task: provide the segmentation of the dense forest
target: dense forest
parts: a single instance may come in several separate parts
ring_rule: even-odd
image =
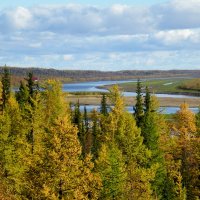
[[[21,80],[31,71],[40,81],[43,81],[49,79],[55,79],[64,83],[68,82],[83,81],[108,80],[119,80],[143,78],[156,78],[183,77],[193,77],[200,78],[200,70],[135,70],[113,71],[105,71],[83,70],[63,70],[35,68],[25,68],[13,67],[9,67],[9,69],[12,75],[12,84],[17,85],[18,85]],[[4,73],[3,72],[4,66],[0,67],[0,74]]]
[[[83,114],[80,110],[79,101],[73,107],[67,100],[67,95],[62,92],[60,82],[53,80],[44,81],[41,86],[32,73],[25,74],[24,80],[19,83],[19,89],[16,93],[11,92],[11,75],[8,68],[4,68],[0,84],[0,199],[13,200],[18,199],[47,200],[66,199],[70,200],[75,199],[80,200],[93,199],[112,200],[195,200],[199,199],[200,193],[200,112],[195,114],[190,111],[186,103],[180,104],[180,110],[170,119],[158,112],[159,104],[155,96],[150,95],[148,87],[146,87],[146,95],[142,95],[141,90],[142,86],[139,79],[137,85],[137,100],[134,106],[134,114],[128,113],[125,109],[124,100],[117,86],[112,87],[108,95],[103,95],[100,111],[94,110],[89,114],[85,108]],[[112,103],[113,107],[108,107],[107,102],[108,98]]]

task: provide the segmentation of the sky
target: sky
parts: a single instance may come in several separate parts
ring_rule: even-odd
[[[200,0],[134,0],[115,1],[113,0],[102,1],[76,0],[72,1],[60,0],[15,0],[0,1],[0,65],[16,66],[21,67],[36,67],[62,69],[70,69],[114,71],[119,70],[145,70],[160,69],[164,70],[173,69],[200,69]]]

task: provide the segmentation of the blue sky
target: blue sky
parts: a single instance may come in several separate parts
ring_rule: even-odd
[[[157,0],[140,0],[133,1],[129,0],[119,1],[89,1],[73,0],[75,1],[53,0],[22,0],[15,1],[8,0],[0,2],[0,65],[6,65],[24,67],[41,67],[61,69],[121,70],[136,69],[200,69],[200,0],[194,0],[186,1],[184,0],[173,0],[167,1]]]
[[[19,6],[25,6],[27,7],[39,5],[50,5],[67,4],[69,3],[87,5],[85,4],[91,5],[108,6],[114,4],[118,4],[137,5],[150,5],[157,4],[165,2],[167,2],[167,0],[121,0],[115,1],[117,0],[75,0],[71,1],[65,0],[27,0],[3,0],[5,1],[1,1],[0,6],[1,8]]]

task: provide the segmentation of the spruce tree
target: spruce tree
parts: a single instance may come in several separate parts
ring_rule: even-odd
[[[152,181],[152,186],[154,193],[154,195],[162,199],[164,194],[166,179],[166,170],[164,162],[164,154],[160,147],[160,139],[162,132],[162,131],[165,127],[162,126],[165,124],[164,122],[161,114],[157,112],[158,108],[159,108],[157,100],[155,96],[150,96],[148,89],[146,90],[145,105],[145,111],[143,119],[143,124],[141,128],[141,133],[144,139],[143,142],[146,147],[152,152],[152,156],[150,160],[149,161],[148,166],[151,166],[157,164],[160,166],[157,169],[155,178],[153,182]],[[165,197],[166,199],[166,194]]]
[[[2,84],[2,91],[3,107],[5,108],[6,103],[7,103],[10,96],[11,90],[11,79],[9,69],[5,66],[4,68],[3,75],[1,80]]]
[[[28,88],[24,82],[22,81],[20,81],[20,84],[19,91],[16,92],[16,98],[22,109],[24,106],[24,105],[28,103],[29,97],[29,92]]]
[[[137,126],[140,127],[142,126],[144,112],[143,109],[143,102],[142,87],[140,79],[138,79],[137,84],[136,95],[137,93],[136,98],[136,103],[134,107],[134,114]]]
[[[107,116],[108,114],[107,105],[107,101],[105,93],[104,95],[103,93],[102,97],[100,110],[101,114],[104,114],[102,115]]]
[[[149,91],[149,87],[147,85],[146,87],[146,92],[144,101],[145,113],[149,112],[150,110],[151,96]]]

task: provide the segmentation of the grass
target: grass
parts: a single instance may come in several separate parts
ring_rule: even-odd
[[[160,106],[165,107],[177,107],[184,102],[189,104],[190,107],[198,107],[200,104],[200,98],[175,98],[163,97],[159,97],[158,99]],[[75,95],[69,94],[66,98],[68,102],[75,103],[79,102],[82,105],[100,105],[102,96],[100,95]],[[131,106],[135,105],[136,101],[135,102],[135,97],[124,97],[125,103],[127,106]],[[109,102],[108,103],[109,105]]]
[[[199,90],[195,89],[195,86],[193,90],[192,90],[188,87],[185,86],[186,85],[192,82],[195,79],[184,79],[176,78],[178,79],[172,78],[174,79],[160,79],[154,80],[142,81],[143,90],[145,90],[145,87],[148,86],[151,92],[155,93],[172,94],[186,94],[193,95],[198,94]],[[137,83],[135,82],[129,82],[127,83],[123,83],[119,84],[119,88],[124,91],[131,92],[137,91],[136,90]],[[109,89],[112,86],[105,86],[105,88]],[[196,79],[195,81],[195,82],[197,86]],[[183,87],[184,85],[185,87]]]

